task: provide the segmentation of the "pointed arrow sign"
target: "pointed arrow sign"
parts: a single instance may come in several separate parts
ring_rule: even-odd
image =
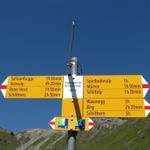
[[[49,122],[48,123],[50,127],[51,125],[52,129],[56,129],[55,128],[56,117],[54,118]]]
[[[146,94],[150,86],[143,76],[139,75],[117,75],[111,76],[79,76],[75,77],[79,80],[73,82],[78,87],[80,87],[75,94],[79,99],[79,97],[84,98],[133,98],[138,98],[145,97]],[[56,98],[69,97],[61,94],[67,92],[64,92],[69,90],[66,90],[68,86],[70,87],[72,86],[70,82],[66,82],[66,80],[63,81],[64,76],[10,76],[6,78],[6,80],[0,86],[0,90],[1,90],[4,97],[5,98],[48,98],[48,99],[52,98]],[[54,82],[54,85],[50,84]],[[84,85],[83,83],[82,79],[83,81],[84,79]],[[65,78],[67,77],[66,75]],[[72,90],[71,88],[70,91]]]
[[[17,98],[35,98],[58,99],[62,98],[62,90],[63,80],[63,76],[10,76],[6,78],[6,80],[0,86],[0,90],[1,90],[4,97],[5,98],[12,98],[10,99]]]
[[[93,126],[94,128],[94,121],[93,121],[89,118],[84,118],[80,119],[82,118],[79,119],[75,117],[76,118],[60,117],[57,117],[53,118],[49,123],[48,121],[49,126],[50,126],[55,130],[67,131],[69,130],[74,131],[78,131],[82,130],[83,132],[83,130],[86,131],[90,130]]]

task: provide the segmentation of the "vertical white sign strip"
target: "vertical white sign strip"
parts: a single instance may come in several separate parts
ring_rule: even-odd
[[[6,96],[6,89],[1,89],[2,95],[3,93],[4,99]],[[8,82],[8,76],[2,84],[3,85],[7,86]]]
[[[150,105],[145,99],[144,101],[145,113],[145,117],[147,117],[150,112]]]
[[[149,89],[150,88],[143,88],[143,96],[145,97]],[[142,84],[148,84],[148,83],[143,76],[141,76],[142,82]]]

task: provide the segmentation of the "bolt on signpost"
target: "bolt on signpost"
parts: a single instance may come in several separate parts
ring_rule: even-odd
[[[68,131],[68,150],[76,150],[76,137],[78,131],[88,131],[94,126],[94,122],[89,118],[119,117],[124,118],[145,117],[149,114],[150,110],[150,105],[144,98],[150,86],[147,82],[142,75],[108,75],[104,76],[98,75],[78,75],[78,61],[76,57],[72,57],[72,51],[74,38],[74,34],[75,24],[73,20],[72,24],[71,41],[69,51],[69,60],[67,66],[67,75],[63,76],[8,76],[4,82],[0,85],[0,89],[5,99],[33,99],[37,98],[44,99],[62,99],[62,111],[60,117],[55,117],[47,123],[54,129],[60,131]]]

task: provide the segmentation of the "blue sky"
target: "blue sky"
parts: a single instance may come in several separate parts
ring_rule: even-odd
[[[68,52],[71,26],[71,22],[74,17],[77,21],[77,27],[75,35],[75,45],[73,51],[73,55],[78,57],[83,69],[83,74],[105,75],[124,74],[142,74],[146,80],[150,82],[150,71],[149,67],[150,47],[150,2],[142,0],[141,1],[111,0],[102,1],[98,0],[75,1],[71,0],[44,0],[46,1],[32,0],[23,1],[15,0],[7,0],[3,1],[0,1],[0,82],[2,83],[8,75],[66,75],[66,65],[68,58]],[[56,116],[61,116],[61,100],[5,100],[0,93],[0,127],[6,128],[15,131],[19,131],[34,128],[49,128],[47,122]],[[150,99],[150,95],[148,92],[146,99]]]

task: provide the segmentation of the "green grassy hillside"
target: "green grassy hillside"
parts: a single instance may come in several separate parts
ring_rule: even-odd
[[[98,149],[107,150],[146,150],[150,150],[150,123],[148,120],[142,119],[134,119],[130,120],[123,125],[113,129],[106,129],[103,131],[98,131],[96,135],[93,138],[89,139],[90,135],[85,136],[84,145],[81,140],[83,135],[80,135],[78,138],[78,145],[77,145],[79,150],[100,150]],[[87,143],[86,141],[87,139]]]
[[[17,140],[13,132],[8,131],[0,128],[0,150],[15,150],[20,144]]]
[[[145,119],[130,119],[126,121],[126,120],[117,119],[109,120],[96,120],[96,125],[93,129],[88,132],[84,132],[84,131],[78,133],[77,140],[77,150],[150,150],[150,117],[149,117]],[[36,150],[34,149],[43,150],[66,150],[67,144],[67,135],[65,132],[63,133],[53,131],[53,130],[35,129],[24,132],[19,133],[15,136],[12,132],[2,129],[0,129],[0,150],[15,150],[17,146],[18,148],[20,144],[20,143],[29,144],[26,148],[26,150]],[[16,140],[16,136],[19,136],[18,141]],[[29,142],[32,141],[31,143]]]
[[[146,119],[129,119],[127,122],[120,126],[112,126],[107,128],[103,127],[101,129],[100,124],[93,129],[89,132],[81,132],[78,134],[77,141],[77,150],[150,150],[150,119],[148,118]],[[67,140],[67,136],[55,144],[55,146],[53,146],[53,150],[61,150],[66,148]]]

